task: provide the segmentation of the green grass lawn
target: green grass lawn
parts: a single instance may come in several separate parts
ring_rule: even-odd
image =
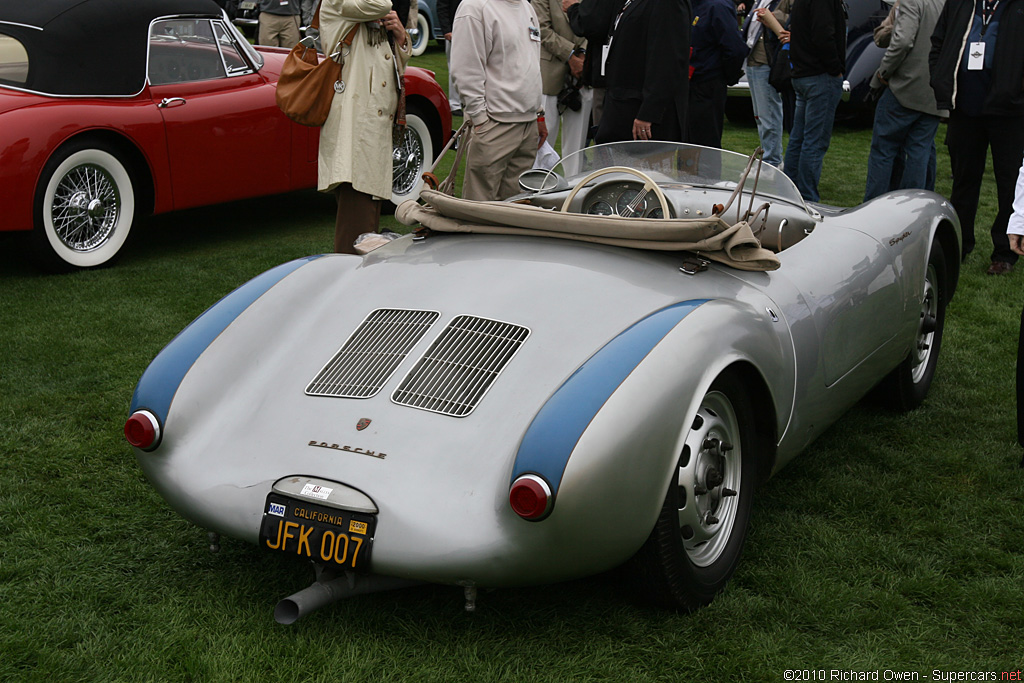
[[[364,596],[326,607],[288,628],[273,623],[274,604],[313,580],[309,566],[227,538],[219,555],[208,552],[205,532],[176,516],[145,481],[121,432],[134,385],[155,354],[194,317],[241,283],[280,262],[332,248],[334,200],[309,191],[145,219],[116,267],[57,276],[38,274],[27,261],[24,237],[0,233],[0,681],[710,681],[782,681],[790,669],[918,672],[925,681],[936,671],[1016,671],[1024,665],[1024,477],[1015,440],[1013,376],[1022,276],[986,277],[988,226],[995,214],[994,185],[989,177],[979,213],[978,250],[968,261],[951,307],[936,381],[925,406],[908,415],[893,415],[866,403],[857,407],[758,492],[743,562],[726,591],[708,608],[687,616],[638,606],[613,578],[602,576],[561,585],[482,593],[476,614],[463,614],[461,589],[437,585]],[[825,163],[820,192],[827,203],[855,206],[863,192],[870,131],[838,127]],[[745,153],[757,146],[754,128],[728,124],[724,146]],[[949,162],[940,144],[939,192],[949,193]],[[420,60],[447,82],[436,47]]]

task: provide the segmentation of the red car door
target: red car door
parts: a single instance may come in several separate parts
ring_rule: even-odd
[[[291,178],[293,124],[275,107],[275,88],[243,59],[219,25],[205,20],[179,20],[155,22],[150,41],[149,81],[154,105],[160,110],[165,126],[174,208],[178,209],[282,192],[293,189]]]

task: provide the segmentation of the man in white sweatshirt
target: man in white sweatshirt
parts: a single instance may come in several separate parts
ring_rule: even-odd
[[[501,200],[519,192],[518,176],[532,166],[537,151],[548,135],[541,106],[542,88],[540,65],[541,34],[536,13],[528,0],[462,0],[454,18],[452,35],[451,76],[462,99],[464,114],[473,124],[473,135],[468,149],[462,194],[464,198],[478,200]]]

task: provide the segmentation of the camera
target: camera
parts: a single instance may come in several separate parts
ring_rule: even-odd
[[[557,102],[560,112],[569,109],[573,111],[579,111],[582,106],[582,94],[581,96],[579,85],[566,84],[557,96]]]

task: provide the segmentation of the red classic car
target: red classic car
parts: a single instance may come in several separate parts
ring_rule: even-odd
[[[291,123],[275,106],[275,85],[288,50],[251,46],[213,0],[0,0],[0,214],[0,231],[32,231],[31,241],[44,266],[59,270],[102,266],[117,255],[138,216],[316,187],[318,130]],[[422,169],[429,166],[451,134],[451,114],[446,96],[429,71],[411,67],[405,72],[408,129],[404,142],[394,149],[394,202],[418,195]]]

